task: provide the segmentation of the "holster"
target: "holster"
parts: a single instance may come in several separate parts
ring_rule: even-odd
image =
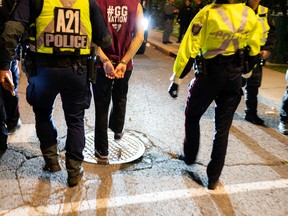
[[[35,62],[35,53],[31,52],[28,45],[23,47],[22,58],[23,71],[27,77],[27,78],[32,77],[36,75],[37,75],[36,67]]]
[[[205,60],[202,56],[197,55],[195,59],[194,68],[195,74],[204,74],[202,75],[207,76],[207,68]]]
[[[248,61],[249,56],[250,48],[251,47],[247,46],[246,47],[242,49],[238,49],[236,53],[236,59],[238,59],[238,65],[241,70],[243,74],[246,74],[250,72],[249,59]]]
[[[87,65],[88,77],[89,81],[93,84],[96,84],[97,72],[97,68],[98,56],[95,55],[95,48],[96,47],[92,46],[91,51],[91,53],[89,57],[88,56]]]

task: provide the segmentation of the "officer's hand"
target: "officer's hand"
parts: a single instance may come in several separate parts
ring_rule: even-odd
[[[13,96],[15,96],[14,87],[15,87],[13,82],[12,75],[11,71],[9,70],[0,70],[0,82],[1,82],[3,87],[7,90],[10,91]]]
[[[265,60],[270,56],[270,51],[266,50],[262,50],[260,53],[260,59]]]
[[[169,93],[171,97],[176,98],[178,95],[178,86],[180,85],[173,83],[175,82],[172,82],[169,87],[168,92]]]

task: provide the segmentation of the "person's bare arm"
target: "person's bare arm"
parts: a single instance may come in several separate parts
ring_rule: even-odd
[[[143,18],[144,20],[143,10],[141,4],[139,3],[137,8],[136,21],[136,31],[135,36],[132,41],[127,51],[123,57],[120,61],[118,65],[115,70],[115,77],[118,78],[123,78],[126,70],[126,66],[127,64],[136,53],[143,42],[144,38],[144,31]]]
[[[114,67],[111,61],[110,60],[99,46],[97,46],[97,52],[100,58],[100,60],[103,64],[103,68],[105,72],[106,77],[110,79],[114,79],[115,77],[114,71]]]

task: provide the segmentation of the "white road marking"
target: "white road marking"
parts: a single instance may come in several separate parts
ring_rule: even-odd
[[[170,200],[182,199],[189,198],[206,195],[207,196],[210,192],[214,194],[227,194],[244,193],[254,191],[288,188],[288,179],[281,179],[279,180],[247,183],[231,185],[226,185],[215,190],[211,191],[201,187],[199,188],[195,188],[180,190],[163,191],[152,193],[141,194],[129,196],[124,196],[112,197],[104,199],[90,200],[82,200],[79,202],[72,202],[52,205],[42,206],[37,206],[37,211],[44,212],[59,212],[59,211],[63,214],[71,213],[72,210],[77,212],[100,209],[105,208],[122,207],[126,205],[140,204],[145,203],[153,203]],[[24,216],[31,212],[31,207],[24,206],[11,211],[5,210],[0,211],[0,214],[7,213],[6,216],[19,214]]]

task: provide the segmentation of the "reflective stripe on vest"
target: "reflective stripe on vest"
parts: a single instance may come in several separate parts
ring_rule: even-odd
[[[220,7],[216,8],[216,9],[218,13],[221,17],[226,25],[234,35],[236,35],[244,30],[245,27],[247,23],[248,13],[248,8],[246,7],[243,8],[242,15],[241,23],[238,29],[239,30],[236,30],[233,24],[226,14],[225,15],[225,11]],[[239,49],[239,42],[237,38],[238,37],[230,37],[226,39],[224,39],[224,40],[220,47],[212,51],[208,51],[203,54],[204,57],[215,56],[221,54],[225,54],[225,51],[231,42],[232,42],[235,50]]]
[[[258,8],[257,13],[258,11],[258,28],[261,28],[261,32],[260,45],[263,46],[264,46],[266,42],[268,37],[268,33],[270,29],[270,27],[268,23],[268,17],[267,19],[268,13],[268,8],[267,8],[263,6],[259,5]]]
[[[81,55],[88,55],[90,52],[92,29],[90,21],[90,9],[89,0],[73,0],[69,1],[63,0],[44,0],[42,10],[40,14],[36,19],[36,42],[37,52],[42,53],[52,54],[54,49],[58,52],[77,52]]]

